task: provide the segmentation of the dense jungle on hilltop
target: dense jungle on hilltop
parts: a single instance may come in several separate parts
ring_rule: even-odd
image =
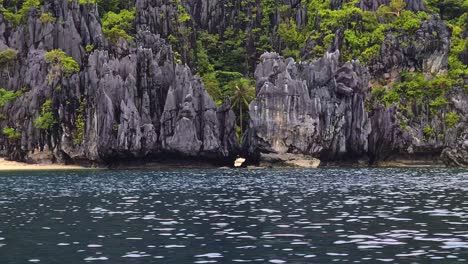
[[[124,159],[180,157],[201,158],[225,164],[240,154],[247,156],[250,161],[291,162],[315,157],[327,162],[357,162],[371,164],[392,160],[440,161],[448,165],[468,166],[468,0],[138,0],[0,0],[0,127],[3,133],[0,142],[4,155],[11,159],[36,163],[107,163]]]

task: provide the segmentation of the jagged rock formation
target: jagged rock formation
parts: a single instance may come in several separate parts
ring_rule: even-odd
[[[431,116],[429,103],[404,102],[406,110],[394,105],[373,104],[372,93],[377,84],[389,87],[398,82],[402,72],[422,72],[426,78],[447,72],[452,33],[446,23],[436,15],[430,15],[411,34],[397,28],[386,30],[380,50],[365,66],[356,60],[349,62],[342,62],[339,50],[346,51],[345,27],[330,29],[331,33],[321,26],[323,17],[308,11],[310,2],[297,0],[266,3],[260,1],[154,0],[132,0],[125,6],[137,8],[130,41],[120,40],[115,44],[104,37],[96,5],[67,1],[49,0],[42,3],[40,10],[32,10],[19,27],[7,22],[0,11],[0,52],[10,48],[17,51],[17,57],[0,70],[0,87],[10,91],[22,91],[22,96],[1,108],[0,128],[10,127],[21,133],[19,139],[0,137],[0,145],[11,159],[35,162],[67,162],[80,161],[105,162],[144,157],[190,156],[196,158],[228,159],[237,154],[236,119],[228,101],[218,107],[207,93],[201,80],[192,74],[190,67],[197,69],[198,31],[209,35],[210,39],[223,39],[225,34],[236,35],[239,28],[247,36],[243,47],[235,46],[240,55],[229,59],[228,63],[240,58],[243,69],[234,69],[246,75],[252,74],[260,53],[259,44],[264,49],[288,50],[286,38],[304,29],[320,34],[297,39],[297,57],[305,60],[320,57],[333,36],[334,40],[322,58],[306,63],[298,63],[274,53],[263,54],[255,71],[257,97],[250,105],[250,125],[243,142],[248,155],[257,158],[266,153],[273,160],[282,155],[288,159],[314,157],[329,161],[344,160],[363,160],[372,163],[402,157],[408,159],[441,156],[450,165],[467,165],[468,98],[462,88],[452,90],[443,98],[449,101],[436,115]],[[44,61],[44,55],[52,49],[61,49],[79,63],[80,71],[69,76],[52,76],[53,66]],[[41,106],[50,99],[56,121],[53,129],[38,129],[35,120],[42,114]],[[376,11],[381,4],[389,4],[391,0],[361,0],[352,3],[363,10]],[[407,9],[415,12],[428,10],[424,0],[405,0]],[[457,113],[461,120],[452,127],[446,127],[445,116],[450,112]],[[350,1],[332,0],[326,10],[338,10],[346,6]],[[51,13],[55,21],[43,21],[39,16],[44,13]],[[460,54],[460,62],[468,63],[468,50]],[[357,15],[350,24],[366,21]],[[432,129],[430,138],[426,135],[428,126]],[[269,4],[283,7],[268,9]],[[287,34],[279,35],[280,26]]]
[[[468,99],[465,92],[457,90],[449,95],[451,101],[445,112],[454,111],[461,114],[462,118],[459,124],[452,128],[445,128],[444,120],[437,117],[430,118],[422,114],[417,114],[422,118],[409,123],[407,127],[402,127],[401,123],[406,117],[395,107],[376,106],[369,109],[370,89],[370,73],[356,61],[350,62],[340,65],[338,61],[339,52],[335,51],[312,63],[296,63],[291,59],[286,59],[275,53],[267,53],[262,56],[262,62],[257,66],[256,75],[257,98],[250,105],[251,120],[249,130],[244,141],[246,150],[252,156],[258,158],[265,154],[273,154],[284,155],[288,154],[309,155],[326,161],[349,160],[368,160],[371,164],[383,160],[401,158],[410,159],[429,158],[437,158],[445,148],[443,159],[449,164],[458,165],[467,164],[466,148],[467,144],[466,133],[468,126]],[[436,129],[437,133],[445,136],[425,139],[424,128],[428,125]]]
[[[445,148],[453,148],[460,139],[462,132],[468,128],[466,121],[468,111],[461,104],[466,103],[465,99],[466,93],[461,89],[454,89],[447,95],[448,105],[441,109],[442,114],[431,117],[429,105],[423,105],[413,102],[404,102],[411,107],[411,111],[403,111],[395,107],[375,107],[370,114],[372,131],[370,137],[370,149],[369,154],[372,162],[388,159],[438,159]],[[448,68],[448,60],[450,52],[450,31],[446,23],[437,16],[433,15],[412,35],[401,35],[397,36],[390,34],[385,39],[379,56],[370,63],[369,69],[374,79],[385,79],[387,83],[393,83],[398,80],[400,73],[404,71],[421,71],[427,76],[446,73]],[[454,128],[448,128],[445,123],[445,115],[452,111],[461,117],[460,121]],[[428,139],[423,130],[428,127],[433,128],[435,136]],[[448,161],[447,154],[443,160]],[[422,0],[420,6],[425,5]],[[417,2],[412,4],[417,7]]]
[[[285,154],[310,155],[327,161],[346,160],[367,160],[372,164],[385,160],[405,159],[410,160],[435,160],[441,156],[445,163],[452,165],[466,165],[468,160],[466,131],[468,130],[468,110],[466,92],[462,89],[454,89],[447,95],[448,103],[441,111],[441,115],[429,115],[430,107],[428,102],[422,105],[412,102],[405,102],[413,110],[404,111],[395,106],[371,105],[371,92],[375,82],[383,80],[389,84],[396,82],[403,71],[421,71],[427,74],[440,74],[447,71],[450,48],[450,33],[446,23],[436,16],[432,16],[412,35],[398,35],[388,34],[377,57],[367,67],[363,67],[356,61],[340,64],[338,51],[328,53],[321,59],[308,63],[296,63],[290,59],[285,59],[274,53],[267,53],[263,55],[255,73],[257,87],[257,98],[250,106],[251,123],[244,143],[246,151],[257,158],[265,154]],[[444,116],[450,112],[460,115],[460,121],[453,127],[447,127]],[[417,10],[425,9],[423,1],[406,1]],[[340,41],[339,36],[329,50],[338,49]],[[432,137],[427,136],[426,128],[431,128]]]
[[[362,0],[359,2],[359,6],[362,10],[375,11],[382,5],[387,5],[392,1],[388,0]],[[416,12],[421,11],[427,11],[424,0],[405,0],[406,5],[406,9]]]
[[[451,103],[455,109],[459,112],[463,113],[460,123],[455,129],[455,131],[451,131],[452,135],[450,144],[443,150],[442,154],[442,158],[446,164],[454,166],[463,166],[468,167],[468,95],[466,92],[458,90],[451,94]]]
[[[448,64],[448,59],[450,51],[450,31],[446,23],[437,16],[431,16],[428,20],[423,23],[420,28],[415,33],[410,35],[406,34],[402,35],[392,34],[388,34],[382,45],[379,56],[370,63],[369,68],[374,77],[382,76],[386,75],[386,78],[394,79],[403,70],[408,70],[412,71],[417,70],[432,74],[441,73],[447,70]],[[437,32],[436,34],[431,32]]]
[[[444,149],[442,153],[442,157],[447,165],[452,166],[467,167],[468,165],[468,138],[465,134],[456,146]]]
[[[362,156],[368,152],[368,136],[370,132],[370,123],[365,106],[365,101],[368,90],[369,73],[356,61],[339,65],[339,51],[335,51],[314,62],[297,64],[291,59],[285,59],[277,54],[271,53],[264,54],[255,74],[257,82],[257,98],[250,106],[251,122],[247,139],[248,152],[252,155],[260,153],[272,153],[283,154],[288,153],[312,155],[327,160],[339,160],[353,155]]]
[[[234,1],[208,0],[187,0],[185,6],[193,18],[192,22],[196,28],[204,29],[211,33],[221,33],[225,31],[227,27],[236,25],[237,19],[241,13],[245,12],[248,17],[255,16],[261,17],[262,8],[256,8],[252,9],[253,6],[258,7],[261,1],[253,1],[241,3]],[[176,33],[178,24],[175,19],[179,14],[177,13],[178,7],[178,3],[171,0],[156,0],[152,1],[144,0],[136,0],[137,14],[137,25],[142,28],[150,29],[151,31],[160,32],[162,36],[166,36]],[[280,0],[281,4],[290,6],[295,9],[294,17],[299,26],[304,25],[306,21],[305,9],[301,8],[301,0]],[[279,24],[279,19],[278,14],[274,14],[271,18],[273,24]],[[252,27],[257,21],[254,18],[247,23],[247,27]]]
[[[188,67],[175,63],[171,47],[155,33],[141,29],[135,38],[134,44],[121,40],[116,44],[107,43],[103,36],[95,5],[80,5],[75,1],[50,1],[42,7],[42,12],[52,12],[56,18],[57,23],[42,23],[37,12],[31,11],[27,23],[16,28],[5,22],[0,13],[0,50],[12,48],[18,51],[18,57],[7,70],[2,72],[0,86],[10,90],[23,90],[23,95],[5,106],[2,111],[6,118],[0,122],[2,127],[12,127],[21,132],[21,138],[14,142],[3,137],[1,144],[8,150],[8,154],[12,159],[39,162],[57,161],[61,162],[84,161],[102,162],[145,157],[164,157],[168,154],[178,156],[205,157],[222,160],[234,155],[237,147],[234,124],[235,117],[228,104],[217,107],[204,88],[199,78],[193,75]],[[53,49],[62,49],[79,63],[81,71],[70,76],[52,80],[49,75],[50,66],[44,61],[44,53]],[[40,114],[42,105],[46,99],[51,99],[57,124],[51,132],[35,128],[34,121]],[[94,51],[85,50],[87,45],[93,45]]]

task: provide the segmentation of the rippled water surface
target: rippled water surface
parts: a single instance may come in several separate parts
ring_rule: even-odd
[[[321,169],[317,170],[261,170],[255,171],[217,170],[128,171],[30,172],[0,173],[0,263],[5,264],[38,262],[67,264],[80,263],[254,263],[381,263],[459,263],[468,261],[468,171],[437,169]]]

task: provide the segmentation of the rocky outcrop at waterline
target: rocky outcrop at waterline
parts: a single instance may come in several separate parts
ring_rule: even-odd
[[[16,138],[2,137],[2,144],[11,159],[35,162],[67,162],[80,161],[105,162],[146,157],[184,156],[222,160],[228,158],[236,152],[235,117],[228,103],[218,107],[207,93],[200,79],[192,74],[190,68],[175,62],[171,46],[157,35],[149,31],[139,30],[133,43],[120,40],[117,44],[107,42],[103,36],[95,5],[80,5],[75,1],[50,1],[40,12],[52,12],[56,18],[56,23],[44,23],[39,20],[39,11],[31,10],[26,24],[16,27],[6,22],[0,13],[0,46],[2,50],[10,48],[17,51],[17,57],[2,72],[0,86],[12,91],[21,91],[21,96],[5,105],[2,111],[4,117],[0,122],[2,128],[11,127],[21,134]],[[61,49],[78,62],[81,71],[67,75],[51,76],[52,66],[44,61],[44,54],[53,49]],[[38,128],[34,121],[43,113],[43,104],[50,101],[54,125],[48,129]]]
[[[435,87],[441,95],[436,98],[420,98],[418,102],[402,97],[397,104],[388,104],[376,101],[376,90],[381,89],[387,93],[395,83],[402,82],[401,72],[423,71],[422,79],[432,80],[436,74],[443,75],[447,72],[450,47],[450,35],[448,27],[440,18],[434,16],[424,22],[415,35],[388,34],[377,56],[365,68],[357,61],[342,63],[338,51],[328,52],[321,59],[308,63],[297,63],[273,53],[264,54],[255,72],[257,96],[250,106],[250,126],[244,143],[246,152],[258,159],[271,154],[282,155],[286,154],[307,155],[331,162],[342,161],[358,161],[370,164],[377,164],[381,161],[402,159],[432,162],[436,159],[443,160],[446,164],[460,166],[467,164],[466,137],[468,114],[466,91],[461,86],[442,93],[444,82]],[[438,99],[442,101],[440,108],[434,108]],[[379,88],[382,79],[386,88]],[[449,116],[457,122],[448,123]],[[340,41],[331,46],[339,48]]]
[[[320,59],[307,63],[298,63],[274,53],[263,54],[255,72],[257,96],[250,106],[250,126],[244,142],[244,150],[259,160],[266,155],[282,155],[289,154],[313,156],[329,162],[346,161],[375,164],[385,161],[401,159],[430,162],[443,161],[449,165],[463,166],[467,164],[466,139],[468,112],[466,93],[463,82],[450,82],[443,78],[449,71],[449,60],[451,45],[451,32],[446,22],[436,15],[431,15],[412,33],[396,30],[386,32],[385,38],[376,55],[364,67],[357,60],[342,62],[338,50],[342,48],[344,39],[342,32],[338,31],[328,52]],[[406,9],[414,12],[427,11],[424,1],[406,0]],[[358,3],[362,10],[376,11],[379,6],[391,1],[366,1]],[[333,1],[339,8],[341,1]],[[382,98],[384,94],[390,96]]]
[[[249,152],[252,156],[258,153],[273,153],[282,154],[289,153],[310,155],[330,160],[338,160],[347,155],[353,154],[359,156],[366,154],[368,150],[368,136],[370,132],[370,122],[365,107],[365,101],[368,90],[369,73],[356,61],[339,66],[339,51],[335,51],[312,63],[296,63],[291,59],[286,59],[275,53],[264,54],[256,72],[257,98],[250,104],[250,114],[251,118],[249,131],[246,140]]]

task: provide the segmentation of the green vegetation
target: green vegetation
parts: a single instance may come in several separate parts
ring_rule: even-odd
[[[303,0],[299,5],[307,10],[309,19],[306,24],[298,24],[294,8],[298,8],[272,0],[255,0],[232,1],[225,3],[226,10],[236,9],[236,16],[230,18],[229,25],[220,32],[199,29],[194,26],[195,22],[186,8],[187,4],[185,0],[174,0],[170,2],[177,9],[177,16],[165,19],[173,31],[164,36],[173,47],[176,63],[186,63],[200,75],[208,92],[219,105],[226,98],[232,98],[237,92],[235,83],[246,82],[252,83],[250,79],[259,56],[266,51],[276,51],[299,60],[311,60],[321,57],[340,31],[344,38],[340,51],[343,61],[358,59],[365,64],[371,62],[380,52],[382,44],[387,34],[391,33],[398,38],[406,36],[410,39],[400,45],[411,43],[416,31],[430,16],[424,12],[415,13],[407,10],[405,0],[392,0],[388,6],[383,5],[376,12],[364,11],[358,7],[358,0],[344,1],[339,9],[335,9],[330,1],[318,0]],[[430,115],[436,115],[448,105],[445,95],[455,85],[461,82],[461,76],[468,73],[467,66],[462,63],[461,56],[468,42],[462,35],[466,24],[466,12],[455,10],[464,8],[464,0],[447,0],[441,1],[429,0],[428,5],[431,11],[440,11],[446,17],[451,19],[450,23],[453,33],[450,60],[450,70],[447,75],[431,76],[423,76],[418,68],[414,73],[401,73],[401,81],[386,87],[374,88],[372,101],[388,106],[394,105],[411,115],[423,110],[417,108],[413,114],[412,104],[420,104]],[[132,39],[133,31],[134,10],[128,2],[123,0],[104,1],[95,0],[103,17],[103,28],[106,36],[114,42],[121,38]],[[238,104],[239,100],[232,100],[237,112],[244,112]],[[237,124],[241,126],[246,123],[241,119]],[[247,105],[242,104],[242,109],[247,109]],[[303,49],[307,44],[309,49]],[[160,14],[163,19],[165,14]]]
[[[14,100],[22,95],[22,92],[20,91],[8,91],[2,88],[0,88],[0,107],[6,106],[5,105],[6,103],[11,101]]]
[[[389,92],[384,95],[383,94],[382,101],[387,107],[393,105],[391,104],[396,104],[400,102],[400,97],[398,93],[394,90],[390,90]]]
[[[429,102],[430,109],[430,113],[433,115],[437,115],[437,114],[442,108],[448,104],[448,102],[445,97],[445,96],[440,95],[442,96],[440,96]]]
[[[0,0],[0,11],[3,15],[5,19],[14,25],[17,26],[26,21],[28,17],[29,12],[33,9],[38,9],[40,6],[40,0],[24,0],[20,6],[21,1],[10,1],[14,4],[9,6],[4,6],[4,1]]]
[[[126,9],[130,9],[131,4],[132,6],[132,1],[130,0],[92,0],[97,3],[100,15],[105,15],[105,13],[110,12],[119,13],[121,10]],[[85,0],[80,0],[83,1],[87,1]]]
[[[78,0],[78,3],[81,5],[92,4],[96,4],[97,1],[95,0]]]
[[[16,130],[15,128],[7,127],[5,127],[2,132],[9,140],[11,140],[15,141],[20,139],[21,137],[21,133],[17,131]]]
[[[468,11],[468,1],[464,0],[426,0],[427,3],[432,10],[431,11],[438,13],[439,13],[442,19],[449,20],[455,19],[467,13]]]
[[[426,139],[434,138],[435,136],[435,132],[433,128],[429,125],[427,125],[423,130],[423,134]]]
[[[36,128],[45,130],[50,131],[54,128],[57,123],[57,121],[54,116],[54,114],[52,110],[52,101],[50,100],[46,100],[42,106],[41,109],[41,115],[35,120],[34,124]]]
[[[446,97],[447,93],[454,87],[454,82],[448,74],[443,75],[441,74],[428,78],[421,73],[413,72],[402,72],[400,75],[400,81],[395,83],[388,89],[378,86],[372,89],[371,103],[384,105],[388,107],[392,105],[397,105],[399,109],[409,120],[405,119],[399,126],[407,128],[408,121],[419,122],[421,117],[427,117],[429,121],[436,116],[445,122],[446,128],[449,129],[456,126],[460,121],[460,117],[456,112],[452,112],[445,114],[449,103]],[[435,137],[434,127],[426,126],[423,131],[424,137],[427,139]]]
[[[452,88],[452,81],[448,75],[440,75],[434,76],[432,80],[428,80],[422,73],[413,72],[413,73],[406,72],[402,72],[400,76],[402,80],[394,85],[396,90],[400,96],[408,101],[417,102],[428,102],[445,96],[446,92]]]
[[[93,45],[87,45],[85,48],[87,53],[89,54],[93,52],[95,50],[95,46]]]
[[[459,124],[460,120],[460,116],[455,112],[451,112],[446,115],[446,120],[445,118],[446,125],[448,129],[452,128]]]
[[[136,10],[135,8],[130,9],[132,1],[128,0],[79,0],[79,5],[93,4],[97,4],[101,17],[102,29],[105,36],[107,38],[114,43],[118,42],[119,39],[132,40],[133,38],[132,36],[135,32],[133,25],[133,21],[135,20]],[[87,52],[89,53],[95,48],[86,47]]]
[[[228,93],[230,96],[231,104],[238,118],[237,124],[240,129],[238,134],[239,142],[242,138],[244,129],[245,122],[244,117],[248,109],[249,103],[254,99],[255,95],[255,88],[251,80],[241,78],[232,81],[227,84],[228,88]]]
[[[53,67],[52,68],[48,76],[50,82],[60,78],[63,76],[68,77],[74,73],[79,72],[80,68],[77,62],[71,57],[67,56],[65,52],[59,49],[58,49],[47,52],[44,56],[44,60]]]
[[[461,54],[466,50],[468,50],[468,39],[463,36],[463,31],[467,29],[468,13],[464,13],[461,17],[450,22],[449,25],[452,31],[451,47],[451,51],[449,59],[449,75],[454,81],[458,83],[462,83],[462,75],[468,75],[468,65],[464,64],[461,60]]]
[[[447,113],[449,103],[446,96],[453,87],[462,86],[463,75],[468,75],[468,66],[463,61],[468,45],[466,34],[468,15],[468,0],[425,0],[429,11],[416,13],[407,10],[405,0],[391,0],[389,4],[380,6],[376,12],[364,11],[359,8],[359,0],[341,1],[340,7],[336,8],[336,1],[320,0],[302,0],[295,6],[274,0],[224,1],[225,19],[229,20],[227,25],[216,25],[212,28],[200,27],[199,22],[189,14],[188,0],[167,0],[167,10],[174,9],[175,15],[168,17],[169,12],[158,14],[165,32],[159,32],[173,47],[175,62],[188,64],[202,79],[208,92],[219,106],[225,98],[230,98],[239,118],[237,126],[244,128],[248,103],[253,99],[255,91],[252,79],[255,67],[261,54],[267,51],[275,51],[298,60],[309,61],[323,56],[338,34],[344,36],[340,49],[341,61],[357,59],[366,64],[370,64],[380,54],[383,42],[388,34],[394,35],[400,46],[421,45],[415,41],[416,32],[433,12],[437,12],[448,24],[451,30],[451,52],[449,58],[449,69],[447,73],[431,76],[422,74],[422,65],[416,65],[412,72],[402,72],[399,79],[394,83],[379,83],[373,88],[371,102],[388,107],[395,106],[407,115],[411,122],[411,118],[423,114],[429,117],[445,117],[446,127],[454,127],[458,121],[456,113]],[[101,18],[103,33],[113,44],[122,39],[132,41],[136,33],[135,23],[136,11],[132,0],[78,0],[79,5],[97,5]],[[49,80],[54,81],[67,77],[80,70],[79,64],[61,50],[52,50],[45,54],[44,59],[50,65]],[[0,11],[6,19],[16,26],[26,22],[29,12],[40,7],[40,0],[0,0]],[[10,49],[0,52],[0,70],[16,59],[17,51]],[[74,141],[82,141],[83,116],[79,114],[76,119]],[[39,19],[44,24],[55,23],[57,19],[52,12],[41,11]],[[297,12],[299,8],[307,12],[307,20],[298,19]],[[85,48],[87,54],[92,53],[96,47],[88,44]],[[60,91],[62,86],[57,86],[55,90]]]
[[[0,69],[1,69],[7,65],[16,58],[17,54],[17,51],[13,49],[9,48],[5,50],[0,52]]]
[[[86,102],[85,99],[82,99],[79,106],[77,113],[77,117],[75,121],[75,129],[72,134],[73,144],[78,145],[82,143],[85,132],[85,120],[84,115]]]
[[[131,36],[134,32],[133,25],[134,18],[135,19],[136,10],[134,7],[132,10],[128,10],[124,9],[117,13],[110,11],[105,14],[102,19],[103,32],[106,37],[115,43],[121,38],[128,40],[132,40],[134,38]]]
[[[40,19],[40,21],[44,24],[51,23],[55,23],[56,19],[53,15],[52,13],[48,12],[44,13],[42,13],[39,19]]]
[[[400,17],[405,8],[406,4],[404,0],[392,0],[389,5],[381,5],[378,10],[377,13],[378,15],[383,16],[393,16]]]

